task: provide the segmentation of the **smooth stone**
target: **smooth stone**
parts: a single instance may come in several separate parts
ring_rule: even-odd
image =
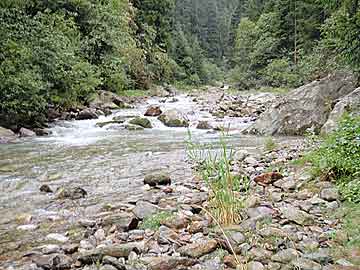
[[[212,240],[205,239],[201,239],[196,242],[197,243],[188,244],[184,246],[183,246],[177,250],[182,256],[187,256],[193,258],[198,258],[211,252],[215,250],[218,244],[216,240],[210,239]]]
[[[61,234],[53,233],[46,236],[47,241],[48,240],[53,240],[58,242],[65,243],[69,240],[69,238]]]
[[[327,201],[335,201],[339,199],[339,193],[337,189],[335,188],[326,188],[322,190],[321,190],[320,194],[320,198],[321,198]]]
[[[271,260],[275,262],[285,263],[289,263],[294,260],[298,258],[300,255],[300,253],[296,250],[291,248],[287,248],[289,249],[282,250],[277,253],[271,257]]]

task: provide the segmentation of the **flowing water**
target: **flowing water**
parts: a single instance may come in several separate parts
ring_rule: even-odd
[[[109,121],[115,116],[131,117],[143,115],[149,104],[159,104],[163,110],[175,108],[183,112],[190,120],[190,130],[195,140],[210,143],[216,143],[220,134],[194,128],[199,120],[206,120],[214,126],[221,125],[230,127],[228,142],[238,148],[243,148],[253,151],[259,150],[263,144],[263,138],[241,135],[240,130],[247,126],[245,119],[241,118],[230,118],[216,119],[208,112],[204,110],[188,96],[177,96],[178,101],[173,103],[161,103],[159,98],[150,99],[133,109],[115,111],[113,115],[95,120],[73,121],[58,122],[52,129],[52,136],[25,139],[14,144],[0,145],[0,240],[4,240],[1,235],[7,231],[16,228],[16,219],[25,213],[38,216],[54,214],[58,214],[63,210],[59,204],[55,202],[53,196],[41,193],[38,188],[45,183],[54,189],[65,185],[80,186],[88,192],[87,198],[80,203],[83,210],[88,209],[92,206],[117,202],[141,195],[143,191],[143,179],[145,174],[161,170],[169,171],[174,182],[185,182],[192,177],[190,165],[186,160],[185,141],[188,135],[188,128],[168,128],[155,118],[149,118],[155,128],[141,131],[131,131],[119,128],[115,125],[106,126],[102,128],[96,126],[96,123]],[[82,214],[87,214],[86,210]]]

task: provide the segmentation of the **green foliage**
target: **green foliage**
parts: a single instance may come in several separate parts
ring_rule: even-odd
[[[221,225],[226,225],[237,224],[241,220],[240,211],[242,209],[245,196],[240,197],[239,192],[247,192],[249,188],[249,178],[232,174],[231,165],[233,150],[226,144],[225,135],[222,135],[219,140],[219,146],[211,145],[201,145],[193,142],[189,131],[189,138],[187,142],[187,152],[188,156],[197,166],[200,175],[206,183],[211,191],[210,206],[210,212]]]
[[[173,214],[170,212],[161,212],[145,218],[144,219],[140,225],[141,230],[142,229],[145,229],[158,230],[161,225],[162,222],[173,217]]]
[[[266,138],[264,146],[266,151],[272,151],[276,149],[277,148],[277,144],[275,140],[271,137],[267,137],[269,138]]]
[[[326,137],[320,147],[308,155],[307,159],[312,162],[315,174],[327,177],[335,177],[337,184],[344,199],[353,202],[360,203],[360,118],[345,117],[338,130]]]

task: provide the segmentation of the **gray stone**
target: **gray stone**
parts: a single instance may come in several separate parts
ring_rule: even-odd
[[[311,260],[303,258],[299,258],[291,262],[291,265],[295,268],[293,269],[304,270],[321,270],[322,268],[323,267],[319,264]]]
[[[187,127],[189,126],[189,122],[181,112],[175,109],[164,112],[162,115],[160,115],[158,119],[165,125],[169,127]]]
[[[298,258],[300,255],[300,253],[294,249],[289,248],[289,249],[282,250],[277,253],[271,257],[271,260],[275,262],[285,263],[289,263],[294,260]]]
[[[356,80],[355,76],[344,73],[338,73],[319,80],[315,81],[292,91],[284,97],[279,99],[273,106],[263,113],[260,117],[246,132],[267,135],[281,134],[282,135],[303,135],[310,129],[319,134],[321,128],[326,122],[331,111],[331,106],[334,101],[354,91],[356,84]]]
[[[218,244],[216,240],[211,239],[200,239],[195,243],[189,244],[182,247],[178,249],[178,252],[183,256],[187,256],[193,258],[198,258],[211,252],[215,250]]]
[[[36,135],[36,133],[31,130],[25,128],[21,128],[19,131],[20,138],[21,137],[35,137]]]
[[[293,190],[297,187],[297,183],[293,177],[287,177],[282,179],[281,179],[272,184],[275,185],[273,186],[280,188],[285,191]]]
[[[144,201],[138,201],[136,204],[135,208],[133,210],[134,215],[140,219],[144,219],[145,218],[153,215],[160,211],[161,209],[157,206],[151,203]]]
[[[140,126],[144,128],[152,128],[152,124],[151,124],[150,120],[146,119],[148,118],[137,117],[135,118],[130,120],[129,122],[130,124]]]
[[[84,120],[97,119],[98,117],[98,116],[95,109],[88,108],[86,109],[85,109],[79,112],[77,116],[76,115],[76,120]]]
[[[147,257],[141,258],[141,262],[142,261],[147,264],[149,270],[163,270],[190,269],[190,267],[196,264],[198,260],[191,259],[186,257],[164,256],[160,256],[158,257]]]
[[[312,216],[301,210],[300,210],[293,206],[289,205],[288,206],[280,208],[280,211],[285,218],[296,223],[300,225],[309,225],[313,223],[313,220]]]
[[[199,122],[196,127],[198,129],[206,130],[211,129],[213,128],[209,122],[207,121],[199,121]]]
[[[270,217],[272,217],[274,210],[268,207],[262,206],[255,208],[249,208],[247,211],[248,216],[252,219],[260,219]]]
[[[322,190],[321,190],[320,194],[320,198],[321,198],[327,201],[335,201],[339,199],[339,194],[337,189],[335,188],[326,188]]]
[[[344,114],[344,113],[348,113],[354,116],[356,116],[360,115],[360,88],[357,88],[352,92],[344,97],[341,98],[339,102],[338,101],[329,116],[327,121],[324,125],[321,130],[321,133],[326,134],[327,134],[335,130],[338,126],[338,124]]]
[[[329,250],[327,249],[319,249],[318,251],[310,253],[305,254],[304,257],[304,258],[315,261],[318,263],[323,264],[328,264],[332,262],[332,257]]]
[[[250,262],[247,265],[247,270],[263,270],[265,269],[264,265],[260,262],[254,261]]]
[[[53,240],[58,242],[63,243],[67,242],[69,239],[69,238],[61,234],[56,233],[52,233],[46,236],[47,241],[48,240]]]
[[[115,225],[117,225],[116,226],[118,230],[127,231],[132,230],[137,228],[139,221],[137,217],[134,214],[130,213],[123,212],[121,213],[113,214],[104,218],[102,224],[106,226]]]
[[[9,143],[15,140],[16,138],[16,137],[15,133],[10,130],[11,129],[6,129],[2,127],[0,127],[0,144]]]
[[[38,267],[40,267],[45,270],[65,270],[70,269],[73,262],[72,258],[62,254],[51,254],[53,255],[49,255],[37,256],[33,257],[32,260]]]
[[[117,268],[111,265],[105,265],[101,266],[99,270],[117,270]]]
[[[126,268],[124,264],[122,263],[116,258],[108,256],[104,256],[102,260],[102,264],[105,265],[110,265],[114,267],[119,270],[126,270]]]

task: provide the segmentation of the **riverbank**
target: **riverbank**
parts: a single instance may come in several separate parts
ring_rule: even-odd
[[[1,267],[8,269],[161,269],[247,269],[324,269],[357,269],[358,251],[354,248],[352,253],[335,254],[348,244],[349,236],[341,232],[347,225],[341,215],[333,214],[343,212],[341,199],[332,182],[313,179],[306,164],[294,163],[309,148],[302,137],[263,137],[240,134],[277,100],[277,96],[272,94],[227,95],[217,89],[209,90],[206,95],[202,92],[165,98],[151,98],[130,108],[115,111],[113,115],[82,121],[61,121],[52,129],[53,134],[46,137],[24,139],[17,144],[1,146],[1,191],[0,255]],[[239,224],[225,228],[227,239],[214,220],[203,209],[208,209],[210,190],[198,175],[195,164],[190,161],[185,151],[188,129],[190,129],[194,140],[217,149],[221,130],[226,130],[226,144],[235,150],[231,170],[234,174],[249,179],[249,190],[238,190],[237,195],[245,200]],[[170,127],[156,116],[144,116],[150,108],[158,108],[170,117],[169,111],[178,110],[184,127]],[[152,128],[129,129],[130,121],[139,118],[148,119]],[[259,179],[270,179],[264,189]],[[273,180],[272,173],[278,174]]]

